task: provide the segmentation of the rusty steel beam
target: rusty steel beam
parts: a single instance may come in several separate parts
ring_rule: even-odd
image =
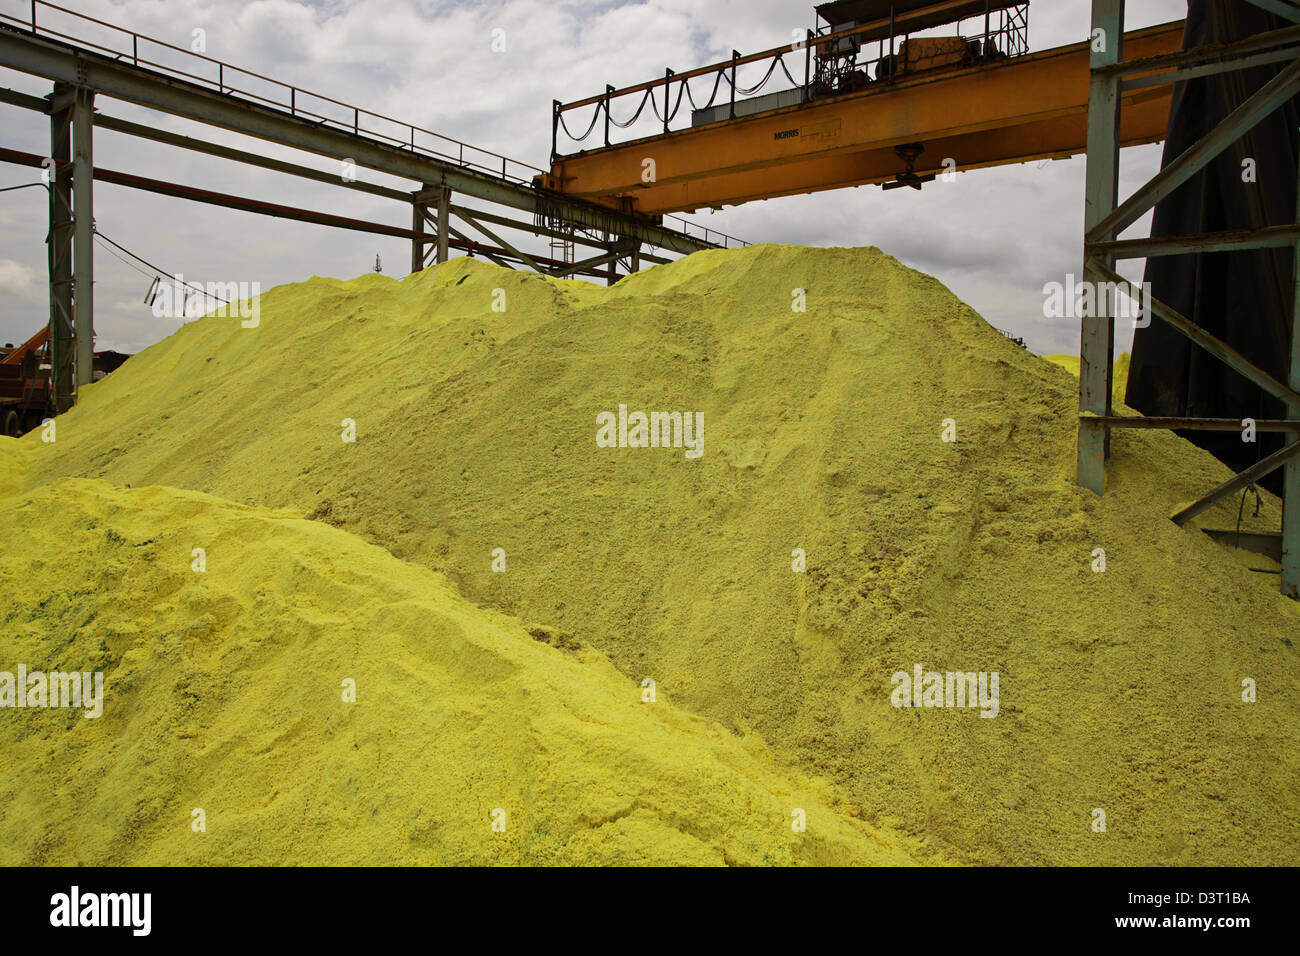
[[[1125,0],[1092,0],[1092,30],[1108,42],[1088,51],[1088,104],[1087,113],[1084,230],[1090,230],[1114,209],[1118,201],[1119,166],[1123,112],[1119,77],[1098,72],[1101,68],[1123,61],[1125,52],[1123,27],[1125,16]],[[1079,418],[1076,470],[1078,484],[1101,496],[1105,491],[1105,460],[1109,452],[1109,430],[1097,421],[1113,415],[1114,324],[1106,297],[1100,297],[1098,313],[1083,316],[1080,323]],[[1105,265],[1113,264],[1112,258],[1101,256]],[[1088,264],[1084,266],[1085,282],[1089,277]],[[1116,238],[1110,234],[1099,238]]]
[[[350,159],[358,165],[422,183],[447,185],[456,192],[531,213],[537,213],[543,199],[531,185],[415,150],[396,142],[311,119],[280,104],[256,101],[247,94],[239,95],[133,64],[129,61],[94,52],[77,44],[7,28],[0,29],[0,66],[56,81],[85,86],[99,94],[333,159]],[[667,227],[651,218],[630,215],[604,205],[585,203],[566,197],[550,197],[547,206],[557,216],[579,223],[595,221],[600,228],[619,235],[634,235],[651,244],[684,254],[715,246]]]
[[[428,233],[372,221],[353,219],[304,208],[266,202],[96,167],[94,173],[94,180],[163,195],[211,204],[272,217],[411,240],[428,240]],[[451,240],[451,245],[470,254],[480,254],[495,258],[515,259],[508,250],[470,240]],[[45,158],[0,146],[0,161],[40,168]],[[564,267],[567,263],[542,256],[533,256],[533,260],[552,267]],[[608,278],[609,271],[592,269],[582,273],[601,278]],[[56,163],[56,168],[61,169],[67,163]]]
[[[359,180],[345,180],[337,173],[330,173],[311,167],[270,158],[248,151],[135,123],[98,112],[93,117],[95,127],[118,132],[159,143],[227,159],[285,174],[367,193],[406,204],[416,204],[419,193],[412,193]],[[604,248],[603,242],[582,232],[569,233],[478,209],[470,209],[471,214],[477,219],[540,236],[570,239],[581,244]],[[48,114],[51,108],[48,100],[0,87],[0,102]],[[670,259],[642,254],[642,258],[657,264],[668,263]],[[452,204],[450,212],[457,215],[463,207]]]

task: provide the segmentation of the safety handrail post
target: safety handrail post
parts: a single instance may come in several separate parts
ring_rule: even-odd
[[[740,55],[737,51],[733,49],[731,64],[730,97],[729,115],[731,119],[735,119],[735,103],[736,91],[737,69],[737,61]]]
[[[607,84],[604,100],[605,123],[604,126],[604,139],[606,147],[610,146],[610,121],[611,117],[610,110],[610,97],[614,90],[613,86]]]
[[[890,13],[890,40],[889,79],[891,83],[895,81],[897,74],[897,67],[895,45],[895,11],[891,4]]]
[[[811,98],[810,94],[811,76],[811,55],[814,33],[811,29],[806,31],[805,44],[805,76],[802,99],[805,103]]]
[[[552,141],[550,157],[550,161],[553,165],[558,155],[557,147],[558,145],[558,131],[560,116],[560,110],[561,104],[559,100],[553,100]]]
[[[665,99],[663,117],[663,130],[666,135],[669,131],[669,123],[670,99],[670,88],[671,78],[674,71],[669,68],[665,68]]]

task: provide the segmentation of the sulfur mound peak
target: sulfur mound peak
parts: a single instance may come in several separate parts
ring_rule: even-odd
[[[512,614],[602,653],[630,680],[654,679],[663,700],[764,740],[787,768],[832,780],[837,801],[876,826],[902,829],[962,861],[1048,864],[1295,863],[1300,750],[1291,731],[1300,715],[1300,607],[1278,595],[1275,580],[1168,514],[1227,477],[1216,460],[1169,434],[1116,433],[1107,496],[1098,499],[1073,484],[1076,384],[1068,372],[1013,345],[939,284],[876,250],[764,247],[701,253],[600,289],[458,260],[406,279],[313,280],[263,295],[258,328],[209,316],[128,361],[59,422],[58,441],[32,453],[27,489],[67,475],[186,488],[261,507],[294,509],[447,576],[470,602]],[[891,677],[920,665],[927,671],[998,672],[1001,706],[994,720],[968,709],[893,707]],[[692,460],[678,447],[600,447],[597,416],[641,411],[703,415],[702,456]],[[1206,519],[1231,528],[1236,502]],[[1242,701],[1243,680],[1258,682],[1258,701]],[[1267,498],[1261,521],[1277,522],[1277,501]],[[492,571],[495,548],[506,555],[506,572]],[[1096,809],[1105,810],[1107,831],[1093,830]]]

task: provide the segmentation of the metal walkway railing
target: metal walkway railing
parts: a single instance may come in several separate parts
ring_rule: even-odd
[[[52,38],[156,72],[289,112],[294,116],[405,149],[414,153],[531,187],[535,177],[546,170],[448,136],[329,97],[99,19],[44,0],[31,0],[28,19],[0,12],[0,25],[9,24],[40,36]],[[748,243],[677,216],[664,216],[665,224],[691,237],[730,248]],[[104,38],[90,39],[86,36],[91,24],[119,40],[116,46]],[[260,93],[249,88],[249,80],[268,85]],[[160,62],[159,57],[170,54],[177,60],[174,64]]]
[[[329,126],[363,135],[434,158],[530,185],[533,177],[543,169],[429,130],[328,97],[116,25],[43,0],[31,0],[29,20],[0,13],[0,18],[39,35],[59,39],[142,67],[262,103]],[[121,46],[115,48],[68,31],[91,23],[123,38]],[[59,29],[47,25],[49,19],[38,16],[39,11],[53,11],[72,19],[71,24]],[[163,50],[180,55],[191,70],[154,59]],[[250,78],[270,86],[270,90],[260,93],[248,88]],[[319,111],[331,107],[342,112],[342,118]],[[388,131],[377,127],[385,123]]]

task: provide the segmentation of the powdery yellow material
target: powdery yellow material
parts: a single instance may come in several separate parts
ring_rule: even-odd
[[[31,444],[5,436],[0,436],[0,498],[14,494],[21,487],[28,463],[35,450]]]
[[[823,791],[789,782],[757,740],[738,738],[663,701],[642,703],[640,688],[591,650],[574,653],[547,646],[511,618],[467,604],[438,576],[322,523],[167,488],[119,490],[101,481],[68,479],[0,504],[0,607],[4,607],[5,668],[103,670],[104,714],[96,720],[68,710],[0,710],[0,864],[356,864],[627,863],[672,864],[907,863],[916,849],[851,818]],[[206,572],[192,571],[192,548],[206,548]],[[807,832],[792,831],[794,808],[806,811]],[[506,810],[504,834],[490,830],[496,808]],[[206,812],[206,833],[192,831],[195,807]],[[356,703],[343,701],[343,680],[355,680]]]
[[[1080,361],[1079,356],[1067,354],[1049,354],[1043,356],[1044,359],[1065,369],[1077,377],[1079,373],[1079,365]]]
[[[1113,379],[1113,393],[1115,402],[1122,403],[1126,392],[1131,363],[1131,354],[1127,352],[1122,352],[1115,361]]]
[[[634,680],[652,676],[675,705],[762,737],[787,766],[833,780],[840,800],[876,826],[899,826],[963,861],[1036,864],[1297,863],[1300,671],[1296,658],[1300,608],[1195,528],[1176,528],[1167,516],[1228,476],[1213,458],[1169,433],[1117,431],[1104,499],[1074,485],[1077,379],[1009,342],[942,286],[878,251],[760,246],[694,255],[600,289],[458,260],[400,282],[373,275],[349,282],[318,279],[263,295],[261,328],[243,331],[235,320],[204,318],[132,359],[60,422],[59,441],[32,461],[29,487],[66,475],[101,476],[116,484],[172,484],[268,507],[293,507],[449,576],[467,598],[573,634]],[[893,708],[890,675],[920,662],[926,670],[999,671],[1002,710],[994,720],[970,710]],[[689,462],[679,450],[596,448],[596,415],[625,403],[630,409],[704,412],[704,457]],[[1205,524],[1232,526],[1235,501],[1206,513]],[[490,551],[507,551],[509,572],[491,573]],[[1259,682],[1258,703],[1241,702],[1243,678]],[[340,442],[342,419],[356,419],[357,443]],[[807,573],[791,572],[792,549],[807,550]],[[1106,810],[1107,832],[1092,832],[1093,809]],[[1261,521],[1277,524],[1278,503],[1268,497]],[[944,420],[955,421],[958,442],[941,442]],[[806,290],[807,312],[792,311],[794,289]],[[1093,572],[1096,548],[1107,551],[1106,572]]]
[[[1115,360],[1114,366],[1112,390],[1113,400],[1116,404],[1123,404],[1126,391],[1131,358],[1130,352],[1122,352]],[[1079,374],[1080,362],[1080,356],[1064,354],[1043,355],[1044,359],[1065,369],[1073,374],[1077,378]]]

